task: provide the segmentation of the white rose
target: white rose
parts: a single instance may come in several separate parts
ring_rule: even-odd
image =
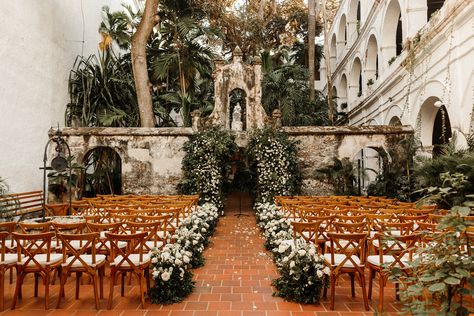
[[[160,273],[159,272],[155,270],[154,272],[153,270],[152,276],[153,274],[153,278],[157,278],[158,277]]]
[[[291,261],[290,264],[290,268],[293,268],[295,266],[295,262],[293,261]]]
[[[152,263],[157,263],[157,261],[158,261],[156,257],[152,257],[151,260]]]
[[[188,256],[184,255],[183,258],[184,263],[186,263],[186,264],[190,262],[190,260]]]
[[[179,259],[175,259],[175,264],[179,266],[180,265],[182,264],[182,261]]]
[[[279,253],[283,253],[287,250],[288,246],[282,243],[282,244],[279,245],[278,251]]]
[[[324,273],[328,275],[330,274],[330,268],[329,267],[325,267],[323,270]]]
[[[169,280],[171,276],[170,273],[165,271],[166,272],[163,272],[161,276],[162,280],[166,282],[167,281]]]
[[[323,275],[323,271],[319,270],[317,270],[317,275],[320,279]]]
[[[302,257],[306,255],[306,251],[304,249],[300,249],[299,251],[298,249],[298,254]]]

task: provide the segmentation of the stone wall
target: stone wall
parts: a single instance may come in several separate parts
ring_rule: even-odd
[[[82,163],[87,153],[94,148],[102,146],[113,148],[120,156],[122,161],[122,192],[140,194],[177,194],[177,185],[182,178],[181,161],[184,156],[183,145],[193,133],[192,128],[66,128],[61,131],[66,139],[77,162]],[[414,133],[410,127],[402,126],[345,126],[343,127],[288,127],[284,128],[291,138],[299,141],[299,157],[304,179],[304,194],[331,194],[333,190],[330,186],[315,179],[314,170],[331,165],[334,157],[353,159],[360,150],[368,147],[387,152],[387,148]],[[239,147],[245,147],[249,136],[245,133],[237,133],[237,138]],[[54,135],[55,130],[50,130],[50,136]],[[52,157],[54,148],[51,148],[50,157]]]
[[[292,139],[299,141],[299,159],[303,175],[303,194],[308,195],[318,195],[333,194],[333,188],[329,185],[316,179],[314,175],[315,170],[332,165],[334,156],[340,159],[345,158],[353,160],[362,148],[371,148],[383,153],[387,153],[387,149],[391,147],[410,135],[414,135],[411,127],[407,126],[339,126],[337,127],[287,127],[283,129],[289,134]]]
[[[115,150],[121,158],[122,166],[122,193],[147,194],[161,193],[166,194],[177,194],[177,185],[182,177],[181,162],[184,156],[183,145],[193,133],[191,128],[64,128],[62,132],[71,149],[71,153],[79,163],[84,162],[84,158],[89,151],[100,146],[109,147]],[[55,130],[50,130],[50,137],[54,134]]]

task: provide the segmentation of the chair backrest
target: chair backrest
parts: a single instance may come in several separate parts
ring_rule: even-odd
[[[131,234],[127,235],[121,234],[106,233],[107,240],[110,241],[111,249],[111,261],[115,262],[114,267],[116,269],[120,269],[133,270],[139,273],[140,267],[136,261],[132,260],[131,255],[134,254],[138,254],[138,262],[142,262],[146,261],[144,256],[149,254],[144,252],[145,242],[148,232],[142,232],[140,233]],[[126,242],[128,247],[120,247],[118,242]],[[121,260],[115,260],[118,256]]]
[[[291,222],[291,223],[293,230],[293,235],[294,239],[301,238],[302,238],[308,243],[312,243],[317,245],[318,241],[319,231],[319,229],[321,222],[317,221],[314,221],[310,222]]]
[[[424,214],[422,215],[398,215],[397,218],[400,222],[412,222],[412,223],[420,221],[425,221],[428,219],[429,215],[430,214]]]
[[[39,254],[46,254],[46,261],[50,262],[51,246],[51,241],[55,234],[53,232],[49,232],[33,234],[28,234],[13,232],[12,235],[15,238],[17,245],[18,262],[22,262],[23,266],[28,266],[29,270],[33,268],[29,265],[32,263],[34,264],[33,270],[44,270],[44,268],[38,260],[34,257]],[[24,256],[24,261],[22,261],[22,256]]]
[[[0,257],[1,261],[4,262],[5,260],[6,245],[7,239],[10,235],[10,233],[6,231],[1,231],[0,234]]]
[[[383,230],[385,234],[394,235],[408,235],[413,233],[414,229],[414,223],[412,222],[405,222],[401,223],[393,222],[386,222],[382,224],[382,230]]]
[[[144,241],[144,250],[148,252],[155,248],[161,248],[166,244],[168,235],[166,229],[166,224],[162,221],[156,221],[152,222],[128,222],[128,228],[132,234],[144,232],[148,233]]]
[[[335,219],[337,222],[352,223],[358,223],[366,221],[366,215],[342,215],[338,214]]]
[[[106,233],[119,233],[120,228],[122,223],[90,223],[86,223],[86,224],[90,232],[94,232],[99,233],[99,239],[97,240],[97,244],[96,248],[98,252],[103,253],[109,254],[111,251],[110,244],[107,242]]]
[[[334,266],[333,271],[337,271],[344,268],[347,264],[361,272],[365,264],[366,254],[366,242],[368,235],[367,233],[328,233],[331,247],[330,248],[331,265]],[[336,265],[335,254],[341,254],[345,256],[342,259],[337,261],[337,267]]]
[[[394,215],[390,214],[367,214],[367,218],[369,226],[369,230],[372,231],[381,231],[383,228],[383,224],[387,222],[393,222],[395,218]]]
[[[413,260],[413,256],[416,251],[416,249],[420,247],[419,243],[421,239],[421,235],[419,233],[406,235],[389,235],[381,233],[376,236],[378,238],[380,247],[379,248],[379,263],[387,268],[392,268],[396,266],[403,269],[407,267],[407,262],[411,262]],[[383,260],[387,255],[392,257],[391,260]]]
[[[11,235],[16,229],[18,223],[14,222],[1,222],[0,225],[0,231],[2,232],[6,232],[7,236],[5,237],[5,241],[2,245],[2,250],[6,247],[10,248],[11,250],[15,245],[14,240]]]
[[[19,227],[21,231],[25,234],[36,234],[40,232],[50,232],[52,223],[51,221],[47,221],[49,222],[37,223],[28,223],[22,222],[18,224]]]
[[[64,268],[68,269],[74,266],[78,261],[85,270],[89,272],[93,270],[89,264],[96,265],[96,249],[95,245],[99,238],[99,234],[94,232],[92,233],[68,234],[62,233],[58,233],[57,237],[61,242],[62,246],[63,260],[64,263],[68,258],[72,257]],[[85,255],[90,253],[91,257],[91,262],[86,262],[81,256]],[[78,241],[78,244],[71,244],[72,241]]]
[[[61,223],[53,222],[52,225],[56,233],[56,234],[61,233],[79,234],[83,233],[84,230],[86,225],[86,222],[66,223]]]
[[[368,226],[366,222],[354,222],[356,223],[342,222],[335,221],[332,223],[336,233],[363,233],[368,231]]]

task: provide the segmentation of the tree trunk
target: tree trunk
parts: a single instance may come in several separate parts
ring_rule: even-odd
[[[154,127],[156,124],[153,109],[152,98],[150,92],[148,70],[146,56],[146,46],[151,33],[156,23],[157,12],[159,0],[147,0],[145,4],[143,15],[135,33],[132,37],[131,50],[133,74],[136,89],[138,106],[139,106],[140,122],[142,127]]]
[[[326,65],[327,86],[328,116],[332,126],[334,122],[334,111],[332,91],[332,71],[331,67],[329,50],[328,27],[327,25],[328,23],[327,15],[326,0],[322,0],[322,8],[324,39],[324,46],[325,50],[324,53],[324,57]]]
[[[309,97],[310,101],[315,101],[315,91],[314,87],[315,75],[315,48],[316,16],[319,10],[319,0],[308,0],[308,57],[309,79]]]

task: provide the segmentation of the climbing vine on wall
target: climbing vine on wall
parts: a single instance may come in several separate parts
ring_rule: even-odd
[[[182,194],[199,194],[201,198],[201,203],[209,202],[222,209],[224,200],[223,187],[230,169],[229,164],[229,159],[237,152],[237,146],[235,142],[235,137],[228,131],[222,130],[216,127],[214,127],[198,133],[191,136],[189,141],[184,144],[183,149],[186,154],[182,162],[182,166],[184,178],[177,187]]]
[[[297,142],[289,139],[287,134],[280,130],[276,130],[271,128],[266,128],[254,131],[247,147],[247,153],[250,161],[251,167],[256,176],[255,194],[256,202],[272,202],[275,195],[290,195],[299,194],[302,180],[301,172],[297,162]]]

